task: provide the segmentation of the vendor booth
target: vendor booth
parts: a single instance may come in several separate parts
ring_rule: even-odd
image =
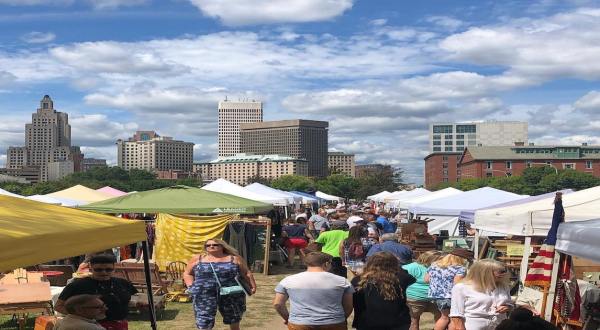
[[[82,185],[78,185],[59,191],[44,195],[54,198],[62,198],[71,200],[78,201],[78,205],[84,205],[90,203],[102,201],[115,197],[108,194],[91,189]]]
[[[232,195],[251,200],[259,201],[265,203],[267,203],[279,206],[284,206],[288,204],[287,198],[283,197],[274,197],[269,195],[256,193],[236,184],[221,178],[220,178],[200,188],[204,190],[210,191]]]
[[[341,203],[344,201],[344,198],[332,195],[319,191],[318,190],[315,194],[315,196],[323,199],[327,201],[332,201],[336,202]]]
[[[294,195],[290,193],[280,190],[255,182],[243,188],[247,190],[260,194],[270,196],[274,198],[286,198],[288,205],[298,205],[302,203],[302,197]]]
[[[387,191],[384,191],[377,194],[373,195],[367,197],[367,200],[378,202],[383,202],[384,198],[390,195],[391,193]]]
[[[459,194],[463,193],[463,191],[450,187],[444,189],[428,193],[428,194],[414,196],[406,199],[403,198],[398,201],[395,206],[399,209],[404,209],[408,210],[411,207],[418,204],[427,202]]]

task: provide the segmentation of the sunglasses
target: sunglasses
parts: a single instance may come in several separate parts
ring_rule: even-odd
[[[115,269],[113,268],[93,268],[91,269],[95,272],[114,272]]]
[[[206,244],[205,247],[219,247],[222,245],[218,244]]]

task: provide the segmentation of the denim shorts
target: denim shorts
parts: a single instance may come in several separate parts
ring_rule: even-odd
[[[441,311],[445,309],[450,309],[451,307],[451,299],[449,298],[441,298],[437,299],[434,299],[434,301],[438,309]]]

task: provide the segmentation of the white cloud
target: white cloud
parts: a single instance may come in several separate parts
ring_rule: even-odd
[[[480,65],[502,66],[507,69],[507,75],[516,76],[526,80],[546,80],[561,78],[598,79],[600,75],[600,43],[600,9],[583,8],[570,12],[557,14],[553,16],[536,19],[516,19],[496,26],[478,27],[471,28],[464,32],[450,36],[440,43],[440,47],[449,53],[448,59]]]
[[[219,19],[224,25],[235,26],[257,24],[288,23],[297,23],[329,20],[342,14],[353,6],[353,0],[190,0],[192,4],[199,8],[205,16]]]
[[[75,1],[73,0],[0,0],[0,5],[21,6],[34,6],[43,5],[47,6],[58,5],[70,5]]]
[[[381,18],[383,19],[375,19],[370,21],[369,23],[374,26],[383,26],[387,24],[388,21],[389,20]]]
[[[137,6],[148,3],[148,0],[87,0],[94,8],[99,10],[108,9],[115,9],[121,7],[126,7]]]
[[[441,27],[449,31],[454,31],[461,27],[465,24],[464,22],[458,19],[446,16],[431,16],[426,19],[426,21],[432,23]]]
[[[0,71],[0,87],[9,86],[15,81],[17,77],[13,74],[10,72],[4,71]]]
[[[585,111],[598,113],[600,110],[600,92],[596,91],[591,91],[579,99],[574,104],[576,108],[581,109]]]
[[[121,7],[125,7],[138,6],[144,4],[148,2],[148,0],[85,0],[84,2],[88,3],[95,9],[101,10],[106,9],[113,9]],[[0,0],[0,5],[21,6],[69,6],[74,4],[76,0]]]
[[[57,36],[53,33],[49,32],[41,32],[33,31],[22,36],[21,39],[22,40],[28,43],[47,43],[53,41],[56,37]]]
[[[125,123],[116,122],[111,120],[104,114],[96,114],[74,115],[72,114],[69,122],[72,128],[72,139],[74,145],[80,145],[92,147],[98,147],[110,145],[114,145],[117,139],[124,139],[131,136],[133,132],[138,129],[138,124],[133,122]]]

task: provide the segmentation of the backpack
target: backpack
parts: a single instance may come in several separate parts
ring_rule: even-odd
[[[364,258],[365,254],[364,248],[362,242],[354,242],[350,244],[348,251],[348,256],[349,258],[354,260]]]

